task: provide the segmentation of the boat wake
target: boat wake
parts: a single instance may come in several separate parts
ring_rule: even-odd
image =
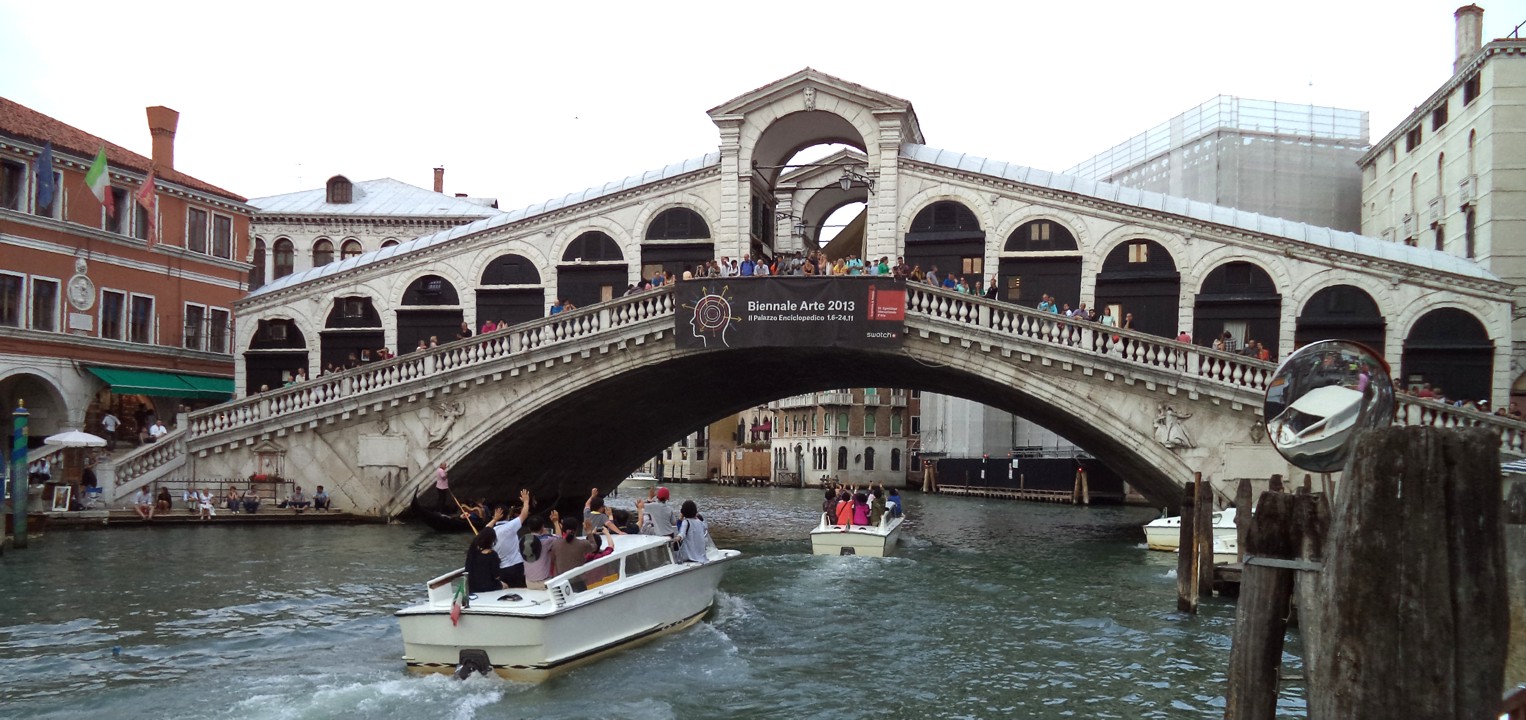
[[[393,673],[357,682],[335,682],[327,685],[324,678],[298,677],[270,678],[271,683],[312,682],[311,693],[295,693],[284,687],[254,688],[255,693],[234,702],[230,708],[232,716],[257,720],[269,718],[357,716],[362,717],[398,717],[403,708],[426,709],[431,716],[456,720],[471,720],[488,715],[484,710],[500,703],[510,694],[531,690],[533,685],[508,681],[495,677],[477,676],[463,682],[442,674],[419,677],[399,677]]]

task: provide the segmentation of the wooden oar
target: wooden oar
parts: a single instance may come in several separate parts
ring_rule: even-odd
[[[470,514],[459,500],[454,496],[453,492],[448,489],[446,491],[449,496],[455,503],[468,523],[470,529],[474,537],[479,534],[471,520]]]

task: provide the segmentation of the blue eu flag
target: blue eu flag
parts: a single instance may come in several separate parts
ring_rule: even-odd
[[[51,206],[57,189],[56,186],[51,142],[46,143],[37,163],[37,187],[36,200],[38,208]]]

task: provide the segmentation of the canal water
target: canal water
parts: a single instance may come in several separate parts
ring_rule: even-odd
[[[713,612],[693,628],[535,685],[478,677],[462,683],[443,676],[415,677],[402,671],[400,633],[390,613],[421,598],[424,581],[459,564],[468,536],[439,535],[419,526],[165,527],[51,534],[0,558],[0,716],[35,718],[649,718],[1221,718],[1234,605],[1207,600],[1196,618],[1175,613],[1174,555],[1145,551],[1140,526],[1154,514],[1141,508],[1059,506],[907,494],[910,514],[896,558],[812,557],[807,536],[821,499],[817,491],[679,485],[674,500],[696,499],[720,546],[740,548],[746,556],[729,569]],[[1281,700],[1285,716],[1303,717],[1303,698],[1290,687]],[[1294,645],[1286,659],[1291,674],[1301,674]]]

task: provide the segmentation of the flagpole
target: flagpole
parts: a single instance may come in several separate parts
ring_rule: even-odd
[[[30,413],[24,408],[24,401],[18,399],[18,407],[12,411],[13,423],[11,460],[11,481],[13,526],[12,535],[14,547],[20,549],[27,548],[26,506],[29,488],[29,480],[27,462],[27,427]]]

